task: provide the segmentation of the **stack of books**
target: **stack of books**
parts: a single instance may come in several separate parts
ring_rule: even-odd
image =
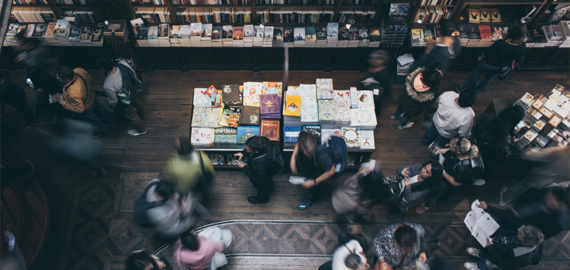
[[[202,27],[202,23],[191,23],[190,28],[190,45],[193,47],[200,47],[201,45],[201,37]]]
[[[274,26],[265,26],[264,31],[264,36],[263,43],[262,47],[271,47],[273,46],[273,42]]]
[[[337,47],[338,40],[339,24],[334,22],[328,22],[327,25],[326,31],[327,39],[326,47]]]
[[[202,24],[201,39],[200,46],[203,47],[211,47],[212,45],[211,37],[212,33],[212,24],[208,23],[206,24]]]
[[[61,19],[56,22],[56,26],[54,30],[54,35],[62,47],[63,46],[71,46],[71,43],[68,38],[69,33],[71,28],[71,24],[68,20],[62,19]]]
[[[223,30],[222,26],[214,26],[212,27],[211,40],[211,46],[214,47],[222,47],[223,45],[222,40],[222,36]]]
[[[346,25],[340,25],[338,35],[338,40],[337,47],[341,47],[344,48],[348,47],[349,41],[349,30]]]
[[[235,26],[237,27],[233,27],[233,42],[232,46],[235,47],[243,47],[244,42],[243,39],[243,32],[244,28],[241,26]]]
[[[256,47],[262,47],[263,45],[264,38],[265,34],[264,26],[263,25],[259,25],[254,27],[255,31],[255,34],[253,38],[253,46]]]
[[[222,30],[222,46],[225,47],[232,47],[233,45],[233,26],[231,25],[223,25]]]
[[[170,47],[170,37],[169,35],[170,31],[170,27],[169,25],[165,23],[166,24],[160,24],[158,28],[158,33],[157,38],[160,47]]]
[[[562,41],[559,47],[564,48],[569,48],[570,46],[570,21],[561,21],[559,24],[563,36],[561,40]]]
[[[126,26],[126,22],[121,20],[109,20],[103,31],[103,34],[107,42],[117,42],[121,43],[127,41],[128,33]]]
[[[181,30],[182,26],[180,25],[173,25],[170,31],[169,39],[170,41],[170,46],[173,47],[181,47]]]
[[[552,47],[559,46],[562,42],[564,37],[561,26],[559,25],[543,25],[542,29],[545,35],[547,41],[545,45],[547,47]]]
[[[284,38],[283,27],[274,27],[273,39],[272,44],[273,47],[283,47],[283,42]]]
[[[359,30],[359,37],[358,35],[359,42],[358,47],[369,47],[370,45],[370,38],[369,29],[366,27],[361,27]]]
[[[327,28],[323,26],[316,26],[315,29],[316,36],[315,47],[319,47],[322,48],[327,46]]]
[[[493,37],[493,33],[490,25],[478,25],[478,29],[480,34],[480,40],[478,44],[478,47],[487,47],[491,46],[494,42]]]
[[[244,44],[243,47],[253,47],[254,37],[255,33],[254,26],[251,24],[247,24],[245,25],[244,26],[244,36],[243,40]]]
[[[297,47],[305,47],[305,34],[306,32],[304,27],[295,27],[294,30],[293,35],[294,33],[294,46]]]

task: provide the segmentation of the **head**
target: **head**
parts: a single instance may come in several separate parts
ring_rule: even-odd
[[[420,174],[424,179],[440,179],[443,174],[443,168],[442,166],[439,162],[431,160],[423,164]]]
[[[103,56],[97,60],[98,65],[102,68],[107,72],[109,72],[114,68],[115,64],[115,62],[110,58],[106,56]]]
[[[441,19],[439,25],[440,23],[440,29],[439,31],[442,36],[448,37],[452,36],[453,30],[451,21],[447,19]]]
[[[527,225],[525,225],[518,230],[517,237],[518,238],[522,245],[532,247],[539,245],[544,240],[544,236],[542,232],[537,228],[533,226]]]
[[[390,59],[390,55],[387,51],[383,50],[377,50],[370,53],[368,59],[369,68],[371,69],[375,69],[386,66],[389,63]]]
[[[146,251],[135,251],[129,255],[125,263],[125,269],[128,270],[157,270],[159,269],[158,265],[153,257]]]
[[[309,158],[313,158],[315,152],[317,147],[317,141],[315,137],[310,133],[305,131],[301,131],[299,135],[298,141],[299,149],[305,156]]]
[[[261,152],[265,147],[263,140],[261,136],[255,136],[248,138],[243,149],[249,153],[253,154]]]
[[[181,155],[186,155],[190,154],[194,150],[192,145],[188,137],[178,137],[180,138],[176,138],[174,142],[174,148],[177,153]]]
[[[174,196],[176,190],[174,185],[172,183],[165,179],[161,179],[156,186],[155,193],[156,194],[162,198],[163,200],[167,200]]]
[[[526,24],[522,23],[521,20],[515,20],[510,24],[505,40],[506,40],[512,43],[519,44],[525,42]]]
[[[472,106],[474,105],[476,101],[477,93],[474,88],[467,88],[462,92],[460,94],[457,102],[459,106],[463,108],[467,108]]]
[[[403,224],[396,229],[394,233],[394,238],[399,247],[405,250],[410,250],[408,249],[414,248],[413,247],[417,241],[418,236],[417,235],[416,231],[411,227],[407,225]]]
[[[513,130],[516,125],[523,119],[525,110],[521,107],[522,106],[516,105],[513,106],[505,109],[501,112],[498,114],[497,119],[503,124],[501,125],[506,127],[505,128],[509,129],[509,131]]]
[[[368,269],[369,266],[367,265],[366,261],[363,257],[358,254],[354,253],[350,253],[346,258],[344,262],[347,269],[354,270],[363,270]]]
[[[347,226],[346,231],[351,237],[356,237],[362,234],[362,226],[358,224],[354,223]]]
[[[360,199],[363,200],[374,198],[377,198],[378,195],[377,190],[383,190],[384,183],[383,178],[384,180],[384,175],[380,168],[379,162],[377,162],[377,167],[372,171],[363,177],[358,180],[358,185],[362,191],[360,195]]]
[[[421,83],[426,90],[431,89],[435,89],[439,88],[442,75],[440,71],[436,69],[424,69],[416,80],[420,80],[416,83]]]
[[[568,207],[569,203],[569,198],[568,189],[560,187],[553,187],[549,189],[545,192],[544,198],[544,202],[548,209],[555,211],[560,211],[563,209]]]
[[[476,146],[472,145],[470,141],[467,139],[463,137],[457,137],[451,139],[449,145],[450,150],[454,152],[457,156],[463,155],[467,155],[475,157],[477,153],[473,153],[477,150]]]
[[[63,84],[66,84],[75,78],[75,74],[72,69],[68,66],[60,66],[58,69],[56,78],[57,78],[58,81]]]
[[[183,249],[191,250],[193,251],[198,250],[200,245],[198,237],[193,233],[189,231],[181,234],[180,239],[182,246]]]

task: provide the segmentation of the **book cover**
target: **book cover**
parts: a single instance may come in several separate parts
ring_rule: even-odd
[[[260,38],[264,38],[264,27],[263,25],[259,25],[254,27],[255,31],[255,36],[253,37]]]
[[[251,24],[248,24],[244,25],[244,38],[254,37],[254,26]]]
[[[317,103],[318,103],[319,117],[319,121],[334,121],[335,111],[335,109],[334,100],[318,100]]]
[[[434,29],[432,28],[424,28],[423,31],[424,43],[430,42],[431,41],[435,41],[435,36]]]
[[[150,40],[156,40],[158,37],[158,26],[150,26],[148,30],[148,34],[147,39]]]
[[[101,42],[102,40],[102,28],[98,27],[99,28],[93,28],[92,31],[92,36],[91,41],[92,43]]]
[[[255,106],[259,107],[260,105],[259,100],[260,102],[260,96],[262,92],[263,84],[262,82],[245,82],[244,84],[243,103],[244,105],[251,106]]]
[[[374,98],[373,91],[365,90],[359,90],[361,91],[357,91],[358,97],[358,108],[361,109],[363,108],[366,109],[374,110]]]
[[[351,111],[350,106],[348,107],[336,107],[335,110],[335,114],[334,121],[341,122],[350,122],[351,120]]]
[[[32,37],[36,37],[38,38],[43,37],[47,27],[47,24],[46,24],[38,23],[40,24],[36,24],[34,28],[34,32],[32,33]]]
[[[207,87],[207,92],[210,98],[211,103],[211,107],[221,107],[223,106],[222,99],[222,95],[219,90],[217,90],[212,84],[208,89]]]
[[[274,28],[273,26],[265,26],[264,29],[264,38],[270,41],[273,40]]]
[[[338,40],[349,40],[349,29],[345,26],[344,25],[340,27],[338,31]]]
[[[195,88],[194,91],[193,105],[196,107],[210,107],[212,106],[212,102],[208,91],[208,88]]]
[[[423,30],[424,29],[411,29],[411,42],[413,46],[415,45],[420,46],[425,45]]]
[[[480,10],[478,9],[468,9],[468,13],[469,17],[468,22],[471,23],[480,23]]]
[[[334,90],[333,93],[335,105],[338,108],[345,107],[350,109],[350,91],[348,90]]]
[[[294,42],[294,35],[293,28],[285,28],[284,31],[284,42]]]
[[[327,35],[327,40],[331,40],[333,41],[338,40],[339,24],[335,22],[331,22],[327,23],[326,33]]]
[[[281,110],[281,99],[278,94],[269,94],[265,95],[260,95],[260,113],[263,114],[279,114]]]
[[[168,38],[169,36],[169,25],[167,24],[160,24],[158,28],[158,38]]]
[[[222,113],[222,108],[203,107],[205,108],[206,116],[206,118],[203,127],[218,127],[219,120]]]
[[[233,26],[231,25],[223,25],[222,30],[222,38],[231,39],[233,39]]]
[[[305,27],[305,40],[308,41],[317,41],[316,30],[314,26],[307,26],[309,27]]]
[[[286,98],[286,105],[284,115],[291,116],[300,116],[301,106],[301,97],[299,96],[291,95],[287,95]]]
[[[345,127],[341,128],[341,136],[345,141],[347,145],[348,148],[356,148],[360,147],[360,143],[359,138],[360,129],[357,127]]]
[[[190,30],[190,36],[197,36],[197,37],[201,36],[202,26],[202,24],[200,23],[191,23]]]
[[[360,149],[375,149],[374,130],[360,130]]]
[[[234,27],[233,30],[233,39],[234,41],[239,40],[243,40],[243,27]]]
[[[223,33],[222,26],[214,26],[212,27],[212,31],[211,38],[212,42],[217,42],[221,41],[222,37],[222,31]]]
[[[80,40],[81,30],[81,28],[79,27],[74,26],[70,28],[68,39],[73,42],[78,41]]]
[[[333,82],[332,78],[317,78],[316,80],[317,94],[317,98],[320,99],[333,99]]]
[[[240,120],[241,114],[241,108],[237,107],[227,107],[223,109],[221,117],[220,116],[219,126],[228,127],[232,127],[234,128],[238,126]]]
[[[303,125],[302,127],[302,131],[305,131],[313,135],[317,139],[317,143],[320,144],[321,144],[321,126],[319,125]]]
[[[260,122],[260,109],[259,107],[251,106],[243,106],[240,122],[241,125],[256,125],[258,126]]]
[[[258,126],[238,126],[237,129],[237,144],[245,144],[246,140],[250,138],[257,135],[258,137],[260,134],[260,127]]]
[[[289,143],[296,143],[298,140],[299,134],[301,130],[301,126],[291,126],[285,125],[284,128],[284,142]]]
[[[483,22],[487,23],[491,22],[491,18],[490,9],[485,8],[481,8],[479,9],[480,17],[480,22],[483,23]]]
[[[301,122],[318,122],[318,108],[316,94],[316,84],[301,84],[298,88],[298,93],[301,97]]]
[[[282,94],[282,82],[266,82],[266,81],[262,83],[262,94],[276,94],[280,96],[281,98]]]
[[[81,42],[91,42],[92,36],[92,31],[91,27],[87,26],[83,26],[81,32],[80,38]]]
[[[215,128],[214,147],[236,147],[237,135],[237,129],[235,128],[226,127],[223,127],[219,128]]]
[[[278,120],[274,120],[262,119],[261,122],[261,136],[267,137],[269,140],[278,142],[280,139],[280,121]]]
[[[501,13],[499,8],[493,8],[489,9],[491,16],[491,22],[502,22],[502,20]]]
[[[377,121],[374,109],[364,108],[359,108],[361,107],[354,109],[350,109],[350,113],[351,117],[350,121],[352,126],[374,127],[377,125]]]
[[[315,26],[316,38],[318,40],[326,40],[327,38],[327,36],[326,27],[322,27],[318,26],[316,28]]]
[[[337,129],[322,129],[321,132],[321,144],[325,144],[329,140],[331,136],[336,136],[341,137],[341,129],[339,128],[335,128]]]
[[[371,43],[372,41],[379,42],[381,39],[380,29],[378,28],[371,28],[370,31],[370,39]]]
[[[192,128],[191,133],[191,144],[194,145],[198,145],[203,146],[212,145],[214,140],[214,129],[212,128]]]
[[[273,36],[274,40],[279,41],[283,41],[283,28],[281,27],[275,27],[274,30]]]
[[[228,85],[223,85],[222,94],[222,100],[224,104],[231,105],[236,105],[241,103],[241,101],[239,89],[239,85],[237,84],[232,84]]]
[[[201,37],[206,40],[211,40],[211,37],[213,26],[212,24],[203,24],[202,27]]]
[[[303,27],[295,27],[294,30],[294,40],[297,44],[297,42],[301,42],[305,41],[305,28]]]

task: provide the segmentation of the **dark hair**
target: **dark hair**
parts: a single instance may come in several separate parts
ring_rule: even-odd
[[[435,185],[439,183],[443,174],[443,167],[439,162],[432,160],[422,164],[422,168],[423,168],[428,165],[431,164],[432,168],[431,169],[431,177],[425,180],[422,184],[414,185],[411,186],[411,191],[414,192],[422,191],[423,190],[434,187]]]
[[[509,40],[512,43],[519,44],[525,42],[526,24],[525,24],[519,20],[514,20],[510,25],[506,35],[505,40]]]
[[[465,108],[470,107],[474,105],[476,101],[477,93],[474,88],[469,87],[464,89],[459,95],[458,101],[458,105],[463,108]]]
[[[33,47],[35,47],[39,45],[40,43],[39,39],[35,38],[29,38],[25,36],[26,32],[27,31],[21,31],[17,33],[16,37],[17,41],[19,41],[23,43],[22,45],[32,44]]]
[[[399,246],[404,249],[409,249],[413,248],[413,247],[417,241],[418,236],[417,235],[416,231],[411,227],[407,225],[403,224],[403,225],[397,228],[394,233],[394,238]]]
[[[517,105],[514,105],[514,106],[507,108],[500,112],[498,116],[497,115],[497,119],[500,123],[502,128],[506,131],[511,134],[514,133],[514,129],[517,124],[521,121],[524,116],[524,110],[521,106]]]
[[[305,131],[301,131],[298,139],[299,149],[303,154],[306,152],[311,153],[309,154],[314,155],[315,152],[317,147],[317,141],[315,137],[310,133]],[[307,158],[313,158],[311,157],[313,156],[309,157]]]
[[[360,200],[363,201],[370,199],[376,199],[378,196],[378,190],[384,190],[384,175],[382,171],[378,170],[373,170],[368,174],[358,180],[358,186],[362,191],[360,195]]]
[[[75,75],[75,74],[71,68],[67,66],[60,66],[58,69],[57,73],[60,78],[67,80],[73,80]]]
[[[181,155],[185,155],[190,153],[193,151],[193,147],[188,137],[180,137],[177,139],[178,143],[179,144],[175,144],[175,149],[177,152],[177,153]]]
[[[183,233],[180,236],[181,243],[183,248],[185,249],[194,251],[198,249],[200,245],[199,240],[192,232],[188,231]]]
[[[158,269],[158,265],[156,263],[154,258],[146,251],[137,251],[139,252],[134,252],[129,255],[125,263],[125,269],[128,270],[143,270],[149,266],[151,264],[153,265],[153,269]]]
[[[453,32],[452,25],[451,21],[447,19],[441,19],[439,25],[440,23],[440,30],[442,35],[447,37],[451,36]]]
[[[362,259],[359,255],[355,253],[350,253],[346,258],[344,262],[345,266],[349,269],[353,269],[356,270],[361,268],[363,263]]]
[[[427,162],[422,165],[422,168],[430,164],[432,165],[431,172],[432,176],[430,177],[433,178],[438,179],[442,177],[443,173],[443,167],[439,162],[432,160]]]
[[[437,89],[440,85],[440,81],[442,76],[441,72],[436,69],[425,69],[421,72],[422,76],[422,79],[421,79],[424,84],[432,89],[432,91],[437,91]]]
[[[165,200],[168,200],[175,192],[175,188],[173,184],[167,180],[166,179],[162,179],[157,183],[156,187],[155,192]]]
[[[261,152],[264,148],[265,147],[263,139],[262,140],[261,136],[253,136],[246,140],[245,145],[249,147],[252,151],[257,152]]]
[[[115,63],[110,57],[104,56],[97,60],[98,65],[108,72],[112,70],[115,65]]]
[[[27,77],[31,79],[35,90],[42,88],[45,92],[49,94],[53,94],[57,92],[61,92],[62,88],[61,84],[58,80],[51,76],[49,74],[38,67],[32,66],[27,69]]]

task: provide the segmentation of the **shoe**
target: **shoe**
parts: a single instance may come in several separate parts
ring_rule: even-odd
[[[478,179],[474,181],[473,184],[473,185],[477,186],[481,186],[485,185],[486,181],[483,179]]]
[[[411,128],[414,124],[414,122],[409,122],[404,126],[398,125],[398,129],[404,129]]]
[[[297,207],[300,210],[305,210],[311,206],[313,202],[307,199],[308,200],[305,200],[299,203]]]
[[[97,171],[93,170],[88,173],[91,175],[97,177],[106,176],[108,173],[103,167],[101,171]]]
[[[98,133],[94,135],[94,139],[98,139],[103,137],[107,135],[110,132],[107,128],[107,130],[101,133]]]
[[[415,211],[418,214],[423,214],[428,211],[432,207],[426,207],[425,204],[422,204],[422,205],[416,208]]]
[[[480,250],[476,248],[470,247],[469,246],[466,250],[466,252],[470,255],[475,257],[480,258],[479,254]]]
[[[456,87],[456,91],[460,93],[464,91],[464,86],[461,84],[457,84]]]
[[[402,118],[405,113],[402,113],[402,114],[397,117],[396,118],[393,114],[391,117],[392,120],[396,120],[401,118],[401,116]]]
[[[144,132],[139,132],[135,129],[130,129],[129,131],[128,129],[128,134],[132,136],[137,136],[146,134],[148,131],[145,130]]]
[[[508,187],[503,187],[500,192],[500,198],[499,203],[501,206],[505,206],[508,202],[505,202],[504,198],[503,200],[503,195],[508,189]]]
[[[477,263],[473,262],[465,262],[464,264],[464,268],[468,270],[479,270],[478,266],[477,268]]]
[[[262,200],[260,199],[256,196],[249,196],[247,199],[249,203],[256,205],[256,204],[260,204],[269,202],[269,199]]]

